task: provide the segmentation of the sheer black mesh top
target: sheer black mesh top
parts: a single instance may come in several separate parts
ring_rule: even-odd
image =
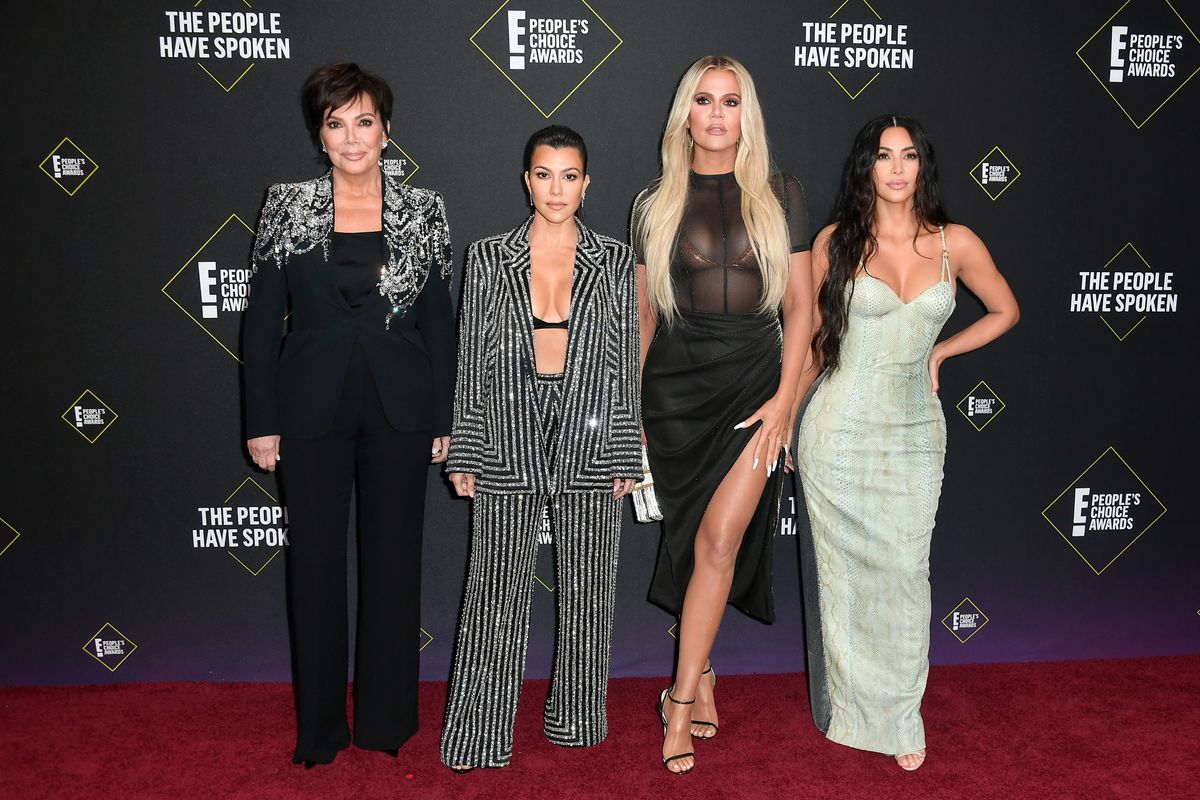
[[[762,293],[762,279],[741,214],[741,191],[733,174],[703,175],[692,172],[690,176],[688,200],[680,226],[679,241],[671,267],[678,308],[691,311],[727,314],[748,314],[757,313]],[[809,250],[808,214],[802,185],[790,174],[779,174],[772,177],[772,186],[785,212],[790,240],[790,253]]]

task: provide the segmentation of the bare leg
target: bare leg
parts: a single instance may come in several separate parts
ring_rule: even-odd
[[[753,449],[756,439],[752,439],[716,490],[701,521],[694,545],[695,565],[686,591],[679,629],[679,652],[673,696],[680,700],[696,699],[695,705],[683,706],[667,703],[665,709],[669,724],[663,747],[664,757],[691,750],[690,741],[693,718],[718,722],[711,686],[711,676],[705,676],[705,687],[699,688],[701,674],[708,658],[728,600],[736,559],[745,531],[757,508],[767,481],[765,463],[752,470]],[[672,769],[680,771],[691,768],[693,759],[682,759],[672,763]],[[704,726],[697,726],[697,732],[712,731]]]

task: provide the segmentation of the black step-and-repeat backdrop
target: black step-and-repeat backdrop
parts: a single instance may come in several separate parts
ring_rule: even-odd
[[[390,79],[397,97],[386,170],[444,194],[459,260],[470,240],[512,228],[526,216],[519,166],[524,139],[549,120],[581,130],[592,152],[587,220],[597,230],[624,238],[631,198],[656,174],[658,140],[677,77],[700,54],[729,53],[744,61],[757,80],[777,163],[804,181],[815,222],[828,214],[842,160],[858,127],[876,114],[897,111],[922,119],[933,137],[950,212],[982,236],[1021,301],[1023,322],[1000,342],[944,365],[941,394],[950,432],[945,484],[932,553],[934,663],[1183,654],[1200,650],[1194,409],[1196,142],[1200,100],[1200,1],[1176,0],[972,3],[926,0],[693,0],[474,0],[332,4],[309,0],[144,1],[136,3],[43,2],[8,5],[0,35],[8,123],[3,126],[4,389],[0,394],[0,685],[145,680],[282,680],[290,676],[282,562],[289,536],[274,477],[255,472],[243,454],[238,331],[247,298],[248,249],[265,186],[321,174],[297,104],[300,83],[316,65],[352,59]],[[424,560],[422,676],[446,678],[466,557],[468,507],[431,471]],[[726,672],[804,669],[794,519],[786,513],[776,540],[778,623],[768,627],[729,612],[713,658]],[[613,662],[616,676],[669,673],[674,620],[644,601],[659,530],[625,522]],[[547,674],[555,590],[549,545],[540,557],[529,675]],[[949,328],[966,326],[982,309],[964,293]]]

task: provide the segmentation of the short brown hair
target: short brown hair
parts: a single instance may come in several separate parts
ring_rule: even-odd
[[[302,105],[307,125],[314,144],[318,144],[321,129],[329,112],[342,107],[364,95],[372,101],[376,113],[385,126],[389,124],[393,101],[393,94],[387,83],[380,77],[361,69],[355,62],[340,62],[321,67],[312,73],[306,81],[302,90]]]

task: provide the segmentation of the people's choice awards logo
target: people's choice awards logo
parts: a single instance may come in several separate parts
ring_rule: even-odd
[[[1152,314],[1172,314],[1177,312],[1179,299],[1174,271],[1156,271],[1132,243],[1126,243],[1101,269],[1078,271],[1074,287],[1069,299],[1070,313],[1098,314],[1101,320],[1119,341],[1123,341]]]
[[[111,672],[115,672],[128,658],[137,649],[137,645],[126,637],[107,621],[82,647],[83,651]]]
[[[388,145],[380,161],[380,167],[385,174],[403,184],[407,183],[421,167],[393,140],[389,138]]]
[[[995,147],[971,169],[972,180],[994,201],[1000,197],[1020,176],[1020,172],[1012,161],[999,146]]]
[[[163,29],[156,42],[159,58],[192,62],[228,94],[260,61],[291,59],[291,40],[285,34],[281,13],[255,10],[248,0],[199,0],[191,9],[163,11]]]
[[[959,642],[964,644],[983,628],[990,620],[969,597],[965,597],[952,611],[942,618],[941,622]]]
[[[189,533],[193,549],[224,549],[230,557],[255,577],[289,544],[287,510],[268,492],[251,477],[247,477],[220,505],[197,507],[196,512],[196,524]]]
[[[1098,576],[1103,573],[1166,513],[1166,508],[1114,448],[1109,447],[1043,510],[1042,516]]]
[[[52,180],[70,196],[74,196],[79,190],[98,170],[98,165],[77,145],[68,137],[64,137],[39,164],[39,168]]]
[[[62,414],[61,418],[87,441],[93,444],[108,430],[119,416],[89,389],[85,389],[80,395]]]
[[[241,315],[248,303],[252,272],[248,264],[254,233],[236,214],[231,214],[167,282],[160,290],[231,356],[241,362],[236,354],[240,331]]]
[[[501,74],[547,119],[554,114],[604,63],[622,43],[622,39],[600,16],[589,3],[582,0],[506,0],[469,39]]]
[[[21,534],[14,528],[2,517],[0,517],[0,556],[3,556],[14,543],[20,538]]]
[[[871,4],[863,0],[845,0],[824,20],[800,22],[802,43],[795,45],[792,57],[794,67],[818,69],[826,72],[851,100],[855,99],[885,71],[912,70],[914,65],[914,49],[909,42],[909,25],[888,23]]]
[[[997,417],[1006,406],[996,393],[985,381],[981,380],[956,406],[959,411],[977,431],[981,431]]]
[[[1200,40],[1169,0],[1127,0],[1075,53],[1135,127],[1139,129],[1171,100],[1200,70]]]

